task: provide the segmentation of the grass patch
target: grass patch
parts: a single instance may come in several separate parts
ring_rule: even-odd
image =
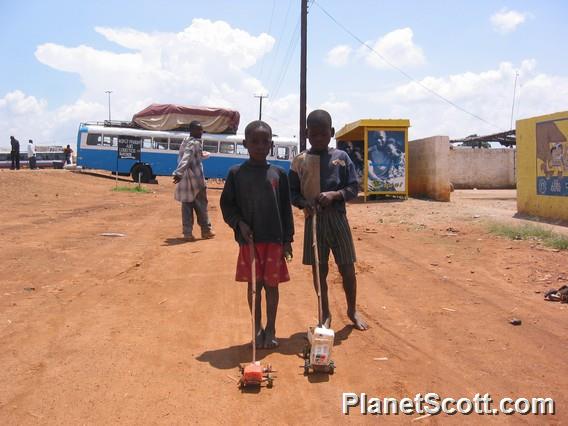
[[[531,240],[538,241],[549,247],[562,250],[568,250],[568,237],[556,233],[538,226],[531,225],[513,226],[515,225],[495,224],[490,224],[488,228],[490,233],[515,240]]]
[[[151,192],[147,189],[141,186],[140,187],[136,186],[117,186],[119,187],[114,187],[112,190],[116,192],[123,192],[142,193],[147,193]]]

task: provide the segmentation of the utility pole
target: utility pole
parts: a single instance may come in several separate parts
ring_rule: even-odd
[[[254,97],[259,98],[259,120],[262,120],[262,102],[263,98],[268,98],[268,95],[254,95]]]
[[[516,71],[515,78],[514,88],[512,106],[511,115],[510,126],[510,130],[513,130],[513,125],[514,111],[516,92],[517,80],[520,72]]]
[[[104,92],[108,94],[108,109],[109,119],[108,117],[109,123],[111,120],[111,108],[110,93],[111,95],[112,91],[108,90]]]
[[[300,70],[300,113],[299,128],[300,152],[306,150],[306,97],[306,85],[307,63],[307,0],[301,0],[301,47]]]

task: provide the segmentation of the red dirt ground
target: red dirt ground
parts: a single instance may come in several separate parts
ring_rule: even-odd
[[[218,204],[221,186],[213,184],[209,191],[211,220],[218,235],[214,240],[180,243],[180,208],[173,198],[173,185],[165,177],[146,194],[112,192],[113,180],[56,170],[26,171],[0,171],[0,240],[1,244],[0,285],[0,420],[2,424],[58,424],[317,423],[369,423],[381,420],[404,424],[419,416],[362,417],[355,409],[349,417],[341,416],[341,392],[363,392],[376,397],[401,397],[430,392],[456,398],[488,393],[496,400],[503,397],[554,397],[557,414],[543,418],[532,416],[435,416],[419,421],[431,425],[443,422],[562,424],[568,421],[568,305],[543,301],[543,292],[568,282],[567,253],[550,250],[534,242],[508,240],[488,234],[483,222],[497,220],[515,221],[515,191],[456,191],[450,204],[416,200],[350,204],[348,214],[356,243],[360,310],[372,327],[366,332],[353,331],[346,317],[344,296],[335,266],[330,271],[330,295],[336,340],[333,356],[337,366],[336,374],[303,377],[300,358],[306,327],[315,323],[317,307],[309,269],[301,265],[302,215],[296,210],[295,258],[290,265],[292,281],[282,285],[277,324],[281,348],[259,353],[279,371],[274,388],[243,394],[236,388],[237,366],[250,360],[250,319],[246,303],[246,286],[233,282],[237,250],[231,231],[223,222]],[[103,237],[104,232],[124,233],[125,237]],[[508,323],[514,317],[522,319],[521,327]]]

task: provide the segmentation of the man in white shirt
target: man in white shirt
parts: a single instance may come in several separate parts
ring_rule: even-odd
[[[35,145],[34,145],[32,140],[30,139],[28,143],[28,147],[27,147],[29,167],[31,169],[36,169],[36,154]]]

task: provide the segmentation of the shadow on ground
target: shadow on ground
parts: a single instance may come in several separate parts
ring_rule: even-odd
[[[238,367],[239,365],[249,363],[252,356],[251,343],[243,344],[204,352],[196,358],[198,361],[207,362],[212,366],[219,369],[232,369]],[[256,354],[257,361],[265,358],[269,353],[274,352],[280,353],[286,355],[291,355],[300,356],[305,345],[305,333],[296,333],[287,338],[279,338],[279,347],[272,349],[257,349]]]
[[[165,239],[163,244],[161,245],[164,246],[174,246],[182,244],[189,244],[194,242],[198,240],[192,241],[190,241],[185,239],[181,237],[176,237],[178,238],[169,238]]]

